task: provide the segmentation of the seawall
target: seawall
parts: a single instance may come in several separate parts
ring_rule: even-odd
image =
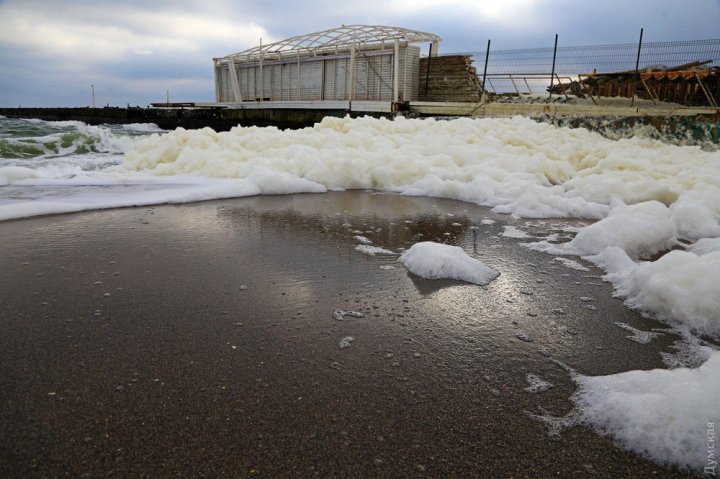
[[[319,122],[326,116],[334,116],[343,117],[347,113],[343,110],[279,109],[237,109],[215,108],[126,108],[113,107],[94,108],[86,107],[82,108],[0,108],[0,116],[11,118],[31,118],[49,121],[81,121],[91,125],[102,124],[153,123],[164,129],[173,129],[180,127],[187,129],[195,129],[209,127],[217,131],[226,131],[235,126],[275,126],[279,128],[303,128]]]

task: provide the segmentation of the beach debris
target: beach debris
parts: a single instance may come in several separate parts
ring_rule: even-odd
[[[341,349],[345,349],[349,347],[354,340],[353,336],[349,336],[342,338],[339,342],[339,348]]]
[[[517,338],[525,342],[533,342],[534,339],[526,333],[522,332],[516,335]]]

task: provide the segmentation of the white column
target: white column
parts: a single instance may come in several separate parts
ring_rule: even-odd
[[[356,47],[354,41],[351,47],[350,66],[350,85],[349,100],[352,101],[355,95],[356,69],[356,54],[355,49]]]
[[[238,77],[238,73],[236,70],[234,61],[233,57],[229,57],[228,62],[231,84],[233,92],[233,100],[236,102],[242,102],[242,97]]]
[[[399,101],[399,39],[395,39],[394,43],[393,64],[393,102],[396,103]]]
[[[300,55],[298,51],[297,56],[297,68],[296,89],[297,87],[296,96],[296,101],[300,101],[301,99],[301,95],[300,91],[301,87],[301,83],[300,76],[301,68]]]

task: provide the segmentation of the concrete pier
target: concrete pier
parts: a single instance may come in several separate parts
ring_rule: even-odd
[[[114,107],[96,108],[83,107],[85,108],[0,108],[0,116],[11,118],[32,118],[50,121],[81,121],[91,125],[106,124],[153,123],[164,129],[174,129],[178,127],[193,129],[209,127],[217,131],[226,131],[235,126],[275,126],[279,128],[303,128],[319,122],[326,116],[344,117],[347,112],[343,109],[251,109],[224,108],[216,107],[186,108],[118,108]]]

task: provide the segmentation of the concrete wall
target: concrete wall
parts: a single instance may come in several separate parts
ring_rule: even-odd
[[[281,128],[303,128],[319,122],[326,116],[342,117],[347,114],[345,110],[279,109],[251,109],[192,108],[110,108],[0,108],[0,115],[10,118],[33,118],[51,121],[81,121],[91,125],[106,124],[153,123],[164,129],[173,129],[180,127],[191,129],[210,127],[217,131],[226,131],[235,126],[275,126]]]

